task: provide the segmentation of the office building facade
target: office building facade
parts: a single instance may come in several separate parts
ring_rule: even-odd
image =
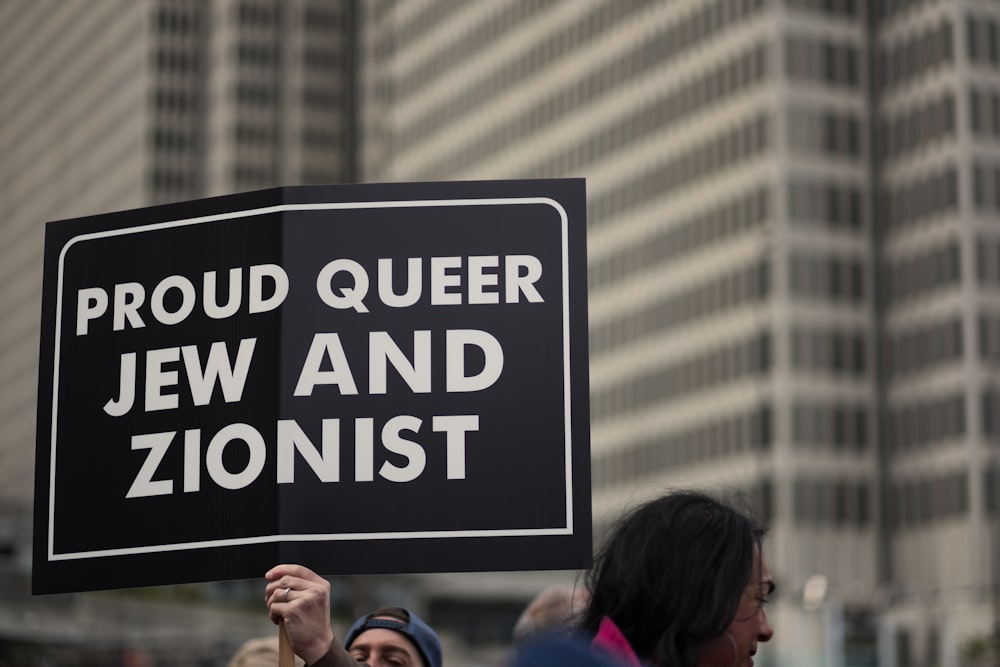
[[[19,642],[48,641],[59,664],[88,664],[134,654],[154,664],[189,664],[193,661],[225,661],[247,636],[269,634],[273,627],[260,609],[238,614],[211,604],[213,598],[242,598],[250,587],[256,601],[263,586],[250,581],[247,588],[224,584],[204,594],[199,609],[182,614],[132,599],[113,602],[87,595],[53,598],[30,597],[31,517],[34,472],[35,414],[44,231],[43,222],[287,184],[317,184],[354,179],[354,4],[313,0],[99,0],[95,2],[30,1],[0,2],[0,200],[4,210],[0,230],[0,448],[0,661],[12,656],[5,650],[27,652]]]
[[[365,4],[363,175],[373,181],[582,176],[587,178],[594,510],[598,536],[622,508],[664,487],[686,485],[742,492],[771,525],[769,549],[781,592],[771,609],[778,636],[762,657],[766,664],[816,664],[816,647],[846,664],[954,664],[975,641],[991,634],[997,588],[996,371],[991,366],[1000,333],[995,307],[997,182],[997,4],[989,2],[865,2],[861,0],[711,0],[704,2],[552,2],[462,3],[431,0]]]

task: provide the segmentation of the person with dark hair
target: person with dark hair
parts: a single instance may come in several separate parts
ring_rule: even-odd
[[[762,547],[764,529],[750,517],[700,492],[685,491],[670,493],[632,509],[618,520],[587,578],[591,601],[581,622],[582,630],[594,638],[592,646],[609,654],[625,665],[664,667],[750,667],[759,642],[768,642],[774,634],[763,606],[775,588]]]
[[[310,667],[358,667],[359,662],[374,667],[442,667],[442,645],[436,633],[417,615],[401,607],[383,607],[356,620],[346,634],[342,644],[334,635],[330,622],[330,585],[328,581],[308,568],[300,565],[278,565],[265,574],[267,581],[265,597],[271,620],[276,624],[283,621],[291,649]]]

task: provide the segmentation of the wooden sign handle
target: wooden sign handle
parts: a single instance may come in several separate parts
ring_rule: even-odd
[[[279,619],[279,656],[278,667],[294,667],[294,655],[287,633],[283,619]]]

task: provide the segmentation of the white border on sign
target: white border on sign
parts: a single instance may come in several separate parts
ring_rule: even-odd
[[[573,524],[570,347],[568,214],[558,201],[545,197],[456,199],[295,204],[287,204],[157,223],[135,227],[79,235],[68,241],[59,254],[55,319],[50,456],[48,550],[48,561],[74,560],[103,557],[292,541],[302,542],[477,537],[557,536],[573,534]],[[564,444],[566,495],[565,499],[566,525],[559,528],[392,532],[370,533],[286,534],[169,544],[55,554],[54,547],[57,430],[60,348],[62,323],[63,281],[64,264],[67,251],[80,242],[225,220],[288,212],[344,209],[419,208],[461,206],[519,205],[542,204],[552,206],[560,216],[562,249],[564,406],[565,434]]]

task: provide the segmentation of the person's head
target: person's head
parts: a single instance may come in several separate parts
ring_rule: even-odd
[[[596,633],[603,617],[609,617],[620,629],[639,657],[661,667],[726,667],[750,665],[758,642],[770,640],[772,632],[762,605],[774,587],[762,548],[764,529],[749,516],[702,493],[686,491],[667,494],[635,508],[621,517],[598,555],[587,579],[592,598],[582,622],[583,629]]]
[[[367,663],[372,667],[442,667],[442,647],[439,637],[425,622],[408,610],[397,607],[384,607],[356,620],[345,636],[344,645],[356,660]]]
[[[586,607],[589,596],[587,589],[581,586],[555,585],[541,590],[528,604],[516,622],[513,629],[513,639],[518,643],[547,634],[571,630],[576,624]]]
[[[276,667],[279,663],[279,641],[278,634],[250,639],[243,643],[229,661],[227,667]],[[300,657],[295,656],[294,662],[297,667],[301,667],[305,664]]]

